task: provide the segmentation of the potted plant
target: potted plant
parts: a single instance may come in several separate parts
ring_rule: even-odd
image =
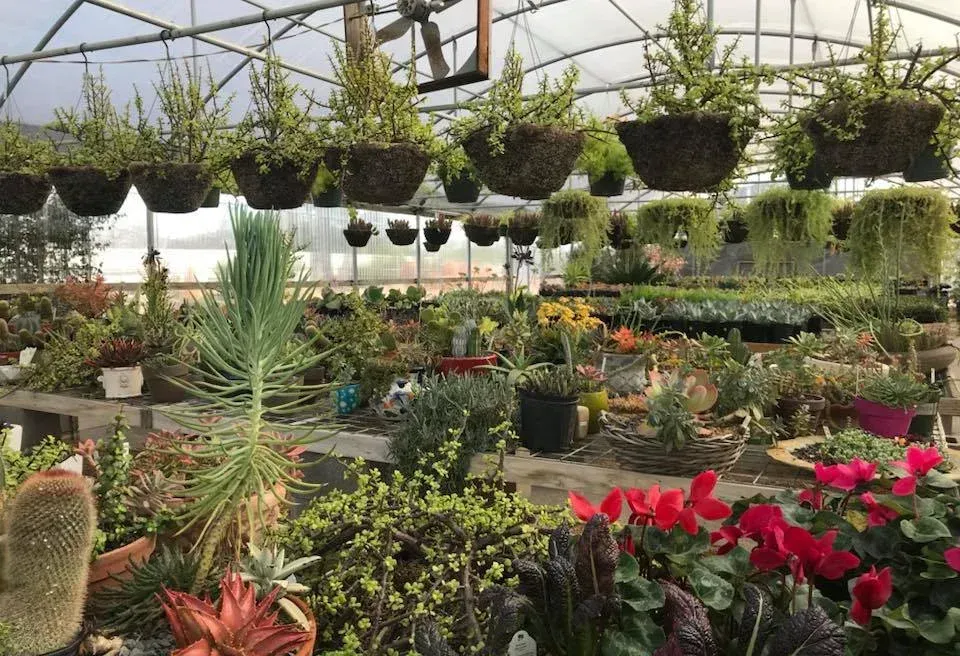
[[[675,0],[668,24],[658,29],[664,36],[645,46],[644,65],[655,84],[650,87],[648,96],[633,104],[625,92],[621,94],[623,101],[636,115],[637,119],[618,123],[616,129],[632,160],[635,172],[648,188],[669,191],[711,191],[731,186],[743,153],[764,111],[757,89],[764,76],[737,60],[738,39],[719,49],[718,29],[704,21],[702,6],[695,0]]]
[[[342,203],[342,192],[340,188],[338,174],[330,171],[325,164],[321,164],[318,170],[318,174],[311,191],[312,202],[315,207],[328,208],[340,207]]]
[[[584,379],[570,366],[560,365],[547,369],[540,369],[529,374],[518,386],[520,413],[519,435],[523,446],[533,452],[555,453],[569,448],[576,434],[578,419],[578,405]]]
[[[418,233],[418,229],[410,226],[409,221],[404,219],[389,219],[386,231],[388,238],[394,245],[401,246],[411,245],[416,241]]]
[[[241,561],[238,572],[242,581],[252,585],[256,592],[256,601],[261,601],[276,590],[276,602],[285,615],[307,632],[315,632],[316,623],[311,610],[299,597],[311,591],[309,587],[297,581],[296,574],[316,562],[322,560],[320,556],[302,557],[287,561],[284,549],[275,547],[259,547],[253,543],[248,543],[248,556]],[[304,653],[311,654],[312,642],[308,640],[309,648],[300,648]]]
[[[500,217],[487,214],[468,214],[460,217],[462,224],[463,230],[469,241],[478,246],[485,247],[491,246],[499,240],[500,236],[500,227],[501,221]]]
[[[942,391],[936,384],[930,384],[925,398],[917,404],[916,413],[912,419],[908,430],[908,434],[918,436],[927,441],[931,441],[938,414],[938,405],[942,395]]]
[[[608,241],[613,248],[617,250],[622,250],[629,249],[633,244],[632,233],[633,235],[634,226],[628,213],[624,211],[618,211],[614,210],[609,213]]]
[[[938,143],[956,143],[956,118],[943,119],[946,111],[953,113],[954,93],[952,86],[938,72],[953,59],[947,54],[920,60],[920,47],[911,61],[889,60],[889,54],[898,49],[897,41],[901,31],[892,28],[889,8],[882,4],[875,11],[870,43],[857,55],[863,66],[855,72],[839,65],[801,72],[808,83],[816,85],[817,93],[810,99],[807,108],[809,118],[804,127],[812,139],[815,152],[835,175],[871,177],[907,170],[913,159],[931,143],[936,133]]]
[[[442,184],[447,201],[451,203],[466,204],[476,203],[483,187],[477,171],[468,158],[462,146],[452,144],[448,144],[435,161],[436,173]]]
[[[442,244],[426,241],[424,241],[423,244],[424,249],[428,252],[434,253],[439,251],[442,245]]]
[[[918,182],[933,181],[950,177],[951,173],[950,161],[952,157],[951,153],[953,149],[952,145],[947,147],[942,147],[935,142],[931,142],[921,151],[912,157],[908,168],[903,171],[904,181],[914,183]]]
[[[610,120],[602,121],[592,116],[587,122],[585,128],[586,139],[582,153],[577,162],[577,169],[587,174],[591,195],[601,197],[621,196],[624,192],[626,179],[634,174],[630,158],[624,146],[619,140]]]
[[[275,57],[268,57],[260,69],[255,66],[250,67],[250,88],[251,108],[228,139],[225,155],[236,183],[248,206],[257,209],[291,209],[303,205],[316,179],[324,147],[329,138],[327,124],[313,119],[309,113],[316,104],[314,98],[290,79]],[[298,104],[299,97],[303,99],[305,106]]]
[[[798,113],[789,113],[777,123],[774,150],[775,163],[774,176],[785,175],[791,190],[827,190],[833,182],[833,176],[823,157],[816,152],[813,142],[803,127],[809,119]]]
[[[581,390],[579,404],[589,410],[588,433],[592,434],[601,431],[600,414],[608,409],[608,394],[605,385],[607,377],[604,372],[590,365],[578,365],[575,370],[581,379]]]
[[[34,213],[42,209],[52,189],[47,174],[47,170],[54,158],[54,152],[50,142],[27,138],[21,131],[21,127],[8,119],[0,123],[0,213],[18,216]]]
[[[539,233],[539,227],[541,219],[541,214],[537,212],[517,209],[510,213],[507,218],[507,234],[510,239],[512,244],[516,246],[532,246],[536,240]]]
[[[371,223],[359,217],[355,208],[351,204],[348,208],[349,217],[347,227],[343,232],[344,236],[351,247],[362,247],[366,246],[372,236],[380,233],[378,229]]]
[[[443,375],[455,374],[462,375],[485,372],[488,366],[496,365],[497,355],[489,348],[493,333],[498,324],[488,317],[470,318],[454,311],[450,311],[442,306],[423,308],[420,313],[421,330],[423,338],[431,345],[433,351],[441,356],[436,370]]]
[[[188,375],[188,367],[180,358],[183,340],[174,308],[168,293],[168,271],[158,256],[154,255],[145,260],[146,277],[141,290],[145,302],[141,322],[146,357],[142,366],[144,380],[153,400],[158,403],[176,403],[184,400],[185,392],[180,382]]]
[[[721,226],[717,219],[714,207],[710,201],[700,198],[674,198],[649,202],[642,205],[637,213],[635,235],[639,243],[657,244],[669,252],[675,253],[686,247],[697,270],[705,268],[718,255],[722,241]]]
[[[745,209],[742,204],[735,202],[731,202],[723,209],[722,218],[722,223],[723,239],[726,244],[739,244],[746,240],[748,236],[748,228],[744,217],[745,213]]]
[[[610,215],[603,200],[592,196],[587,191],[573,190],[564,190],[555,193],[543,203],[539,234],[539,246],[544,249],[554,249],[567,244],[578,243],[578,257],[574,258],[584,263],[590,263],[607,244]]]
[[[787,430],[794,436],[811,433],[819,427],[826,407],[826,400],[819,392],[818,375],[812,367],[788,351],[782,351],[765,359],[765,364],[771,364],[774,370],[779,396],[775,409],[775,414],[784,424]]]
[[[424,229],[424,237],[426,243],[438,247],[434,250],[439,250],[439,247],[447,243],[451,233],[453,221],[449,218],[439,215],[426,221]]]
[[[431,127],[420,120],[418,109],[419,100],[415,68],[410,68],[404,82],[396,82],[391,74],[391,61],[388,55],[367,41],[372,36],[365,30],[359,53],[337,46],[334,58],[334,76],[340,86],[333,88],[327,101],[332,117],[340,126],[335,140],[343,152],[342,189],[349,200],[386,205],[399,205],[411,199],[423,181],[432,157],[439,148]]]
[[[100,381],[104,387],[106,399],[114,399],[136,397],[142,395],[143,373],[140,364],[147,356],[143,342],[135,338],[115,337],[104,341],[100,344],[97,355],[88,361],[88,365],[101,370]]]
[[[768,275],[781,275],[783,263],[794,263],[799,267],[807,266],[823,253],[824,246],[830,237],[833,218],[832,210],[834,201],[828,194],[820,191],[795,191],[782,187],[767,190],[756,197],[747,207],[744,216],[748,231],[754,271]]]
[[[847,239],[856,205],[853,201],[845,200],[836,200],[831,211],[833,219],[832,226],[832,233],[834,238],[842,243]]]
[[[883,437],[893,437],[906,435],[911,421],[916,414],[918,404],[925,403],[931,394],[930,387],[912,374],[891,371],[888,375],[873,375],[865,381],[854,401],[859,417],[859,424],[862,429]]]
[[[584,137],[579,131],[579,113],[574,104],[574,90],[580,74],[575,66],[568,67],[552,87],[546,78],[541,79],[537,92],[533,96],[525,97],[522,89],[524,76],[522,59],[514,49],[507,53],[502,75],[480,99],[466,104],[473,114],[454,123],[453,133],[488,188],[495,193],[531,200],[544,199],[563,187],[583,149]]]
[[[137,93],[135,101],[139,116],[138,125],[139,138],[137,152],[138,161],[131,163],[129,167],[133,182],[149,211],[168,213],[189,213],[199,208],[212,187],[214,175],[211,157],[216,150],[230,110],[230,101],[220,104],[210,72],[205,89],[198,76],[189,68],[171,64],[169,68],[159,67],[160,83],[154,85],[159,111],[156,125],[150,125],[142,97]]]
[[[60,198],[70,211],[81,216],[100,216],[116,214],[124,203],[131,185],[131,178],[127,168],[136,142],[136,133],[130,122],[129,107],[120,112],[112,105],[110,91],[101,72],[98,76],[84,74],[82,109],[57,108],[54,129],[67,135],[75,141],[61,152],[58,165],[49,168],[48,175]]]

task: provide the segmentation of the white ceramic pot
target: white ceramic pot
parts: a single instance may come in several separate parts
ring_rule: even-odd
[[[106,399],[114,399],[136,397],[141,396],[143,384],[143,374],[140,365],[135,367],[107,368],[102,369],[102,374],[98,379],[103,383]]]
[[[15,452],[21,452],[23,428],[22,425],[14,424],[10,424],[10,428],[6,432],[6,434],[2,440],[3,446]]]
[[[0,365],[0,383],[11,383],[16,381],[20,378],[21,372],[21,367],[18,363],[14,365]]]

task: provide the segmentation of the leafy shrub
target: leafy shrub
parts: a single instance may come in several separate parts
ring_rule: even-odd
[[[8,497],[13,495],[21,483],[31,474],[36,472],[45,471],[60,463],[72,454],[73,450],[70,446],[55,436],[48,436],[26,453],[16,452],[6,447],[2,448],[4,483],[4,489]]]

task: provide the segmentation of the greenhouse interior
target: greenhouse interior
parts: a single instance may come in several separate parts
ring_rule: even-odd
[[[0,27],[0,522],[0,656],[960,656],[960,193],[960,7],[952,0],[331,0],[282,4],[280,0],[8,0]]]

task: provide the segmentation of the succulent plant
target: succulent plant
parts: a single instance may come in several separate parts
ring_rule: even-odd
[[[147,354],[146,349],[142,341],[131,338],[119,337],[105,340],[100,344],[98,356],[88,361],[88,364],[96,368],[121,368],[135,366],[144,360]]]
[[[686,399],[685,406],[688,411],[694,414],[699,414],[709,411],[716,403],[718,396],[718,391],[715,385],[710,384],[707,371],[698,369],[685,376],[675,371],[665,373],[655,370],[651,371],[649,375],[650,385],[645,392],[645,397],[649,400],[663,393],[665,388],[673,388],[681,392]]]
[[[32,475],[21,486],[15,498],[6,508],[2,587],[0,594],[0,618],[12,628],[10,643],[13,656],[27,656],[51,652],[69,645],[81,630],[90,558],[96,524],[96,514],[89,482],[84,477],[62,470],[51,470]]]
[[[302,610],[289,599],[285,598],[287,594],[301,595],[309,591],[309,587],[297,582],[295,574],[311,564],[320,560],[319,556],[304,557],[287,562],[284,549],[270,548],[261,548],[251,542],[248,546],[249,555],[241,562],[239,572],[242,580],[253,585],[257,593],[257,598],[261,599],[272,591],[278,590],[277,603],[291,619],[295,621],[304,629],[308,629],[308,621]]]
[[[276,588],[258,603],[254,586],[244,584],[239,574],[227,572],[220,582],[221,596],[216,605],[192,595],[164,588],[161,594],[164,611],[178,648],[171,656],[209,656],[219,654],[241,654],[245,656],[285,656],[309,640],[309,634],[296,626],[277,624],[277,615],[271,609],[280,590]]]
[[[388,227],[393,230],[410,230],[411,228],[409,221],[405,219],[389,219],[388,222]]]

